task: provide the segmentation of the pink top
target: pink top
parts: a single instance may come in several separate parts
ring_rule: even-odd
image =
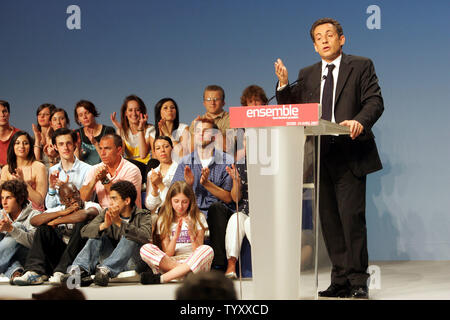
[[[114,176],[112,178],[108,176],[113,183],[121,180],[125,180],[129,181],[135,185],[137,193],[136,204],[137,208],[141,208],[141,193],[142,177],[139,168],[135,165],[121,157],[121,161],[115,172]],[[98,181],[95,186],[94,189],[97,195],[99,203],[103,209],[109,207],[110,199],[101,181]],[[103,165],[103,163],[100,163],[93,166],[88,172],[85,178],[83,185],[88,185],[89,183],[94,177],[97,168]]]

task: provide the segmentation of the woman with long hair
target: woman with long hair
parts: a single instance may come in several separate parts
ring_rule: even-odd
[[[154,108],[155,122],[155,136],[168,136],[172,141],[174,148],[174,152],[181,157],[189,153],[190,153],[189,144],[190,146],[189,137],[189,128],[187,124],[179,122],[179,109],[177,103],[171,98],[163,98],[157,102]]]
[[[142,99],[135,95],[130,95],[125,98],[120,111],[120,124],[116,119],[116,112],[113,112],[110,117],[118,135],[122,137],[124,145],[125,158],[137,166],[141,170],[141,174],[144,180],[147,173],[147,163],[149,162],[151,155],[151,147],[153,144],[155,130],[153,125],[147,123],[148,117],[146,107]]]
[[[184,181],[177,181],[170,187],[163,205],[160,209],[157,224],[156,233],[160,240],[162,250],[155,245],[150,243],[143,246],[140,251],[141,257],[153,270],[150,272],[143,272],[141,275],[141,284],[152,284],[163,283],[182,278],[190,272],[209,271],[214,254],[213,249],[209,246],[204,244],[204,234],[208,227],[205,216],[199,209],[196,203],[196,199],[195,194],[191,187]]]
[[[23,181],[27,186],[30,201],[32,202],[33,209],[44,211],[44,202],[48,187],[47,170],[44,164],[36,160],[33,150],[34,139],[25,131],[19,131],[13,136],[7,151],[7,164],[2,168],[0,180],[5,181],[16,179]]]
[[[165,136],[158,136],[154,142],[154,156],[159,161],[160,165],[148,173],[147,180],[147,195],[145,201],[145,205],[150,211],[155,212],[164,201],[168,190],[171,184],[174,175],[178,166],[177,162],[173,161],[171,156],[173,148],[172,142],[170,138]]]

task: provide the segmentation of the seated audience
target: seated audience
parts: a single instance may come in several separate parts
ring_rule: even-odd
[[[100,157],[102,162],[93,166],[88,172],[84,181],[83,186],[80,190],[81,196],[85,201],[92,198],[95,193],[102,208],[106,208],[110,207],[110,188],[113,183],[120,180],[127,180],[134,184],[137,191],[136,204],[138,208],[141,208],[141,192],[142,178],[138,167],[122,157],[122,140],[120,136],[114,133],[103,136],[100,141],[99,146]]]
[[[155,128],[150,124],[147,123],[148,117],[146,107],[142,99],[134,95],[131,95],[126,97],[121,108],[121,122],[119,123],[116,119],[116,111],[111,116],[111,120],[116,129],[116,133],[120,135],[124,143],[124,155],[126,159],[136,165],[140,169],[142,178],[145,178],[147,174],[147,164],[151,157],[151,147],[153,144]]]
[[[35,155],[32,148],[34,141],[30,135],[24,131],[18,131],[13,136],[7,152],[7,164],[2,169],[0,179],[2,181],[7,181],[17,179],[26,182],[29,198],[32,203],[33,209],[44,211],[44,204],[48,186],[47,171],[45,165],[35,159]]]
[[[35,232],[35,228],[31,225],[30,220],[36,215],[42,212],[33,210],[31,204],[28,200],[28,195],[27,186],[22,181],[16,180],[2,182],[0,189],[2,210],[0,212],[0,272],[10,279],[11,283],[17,277],[23,274],[23,267],[28,251],[31,246]]]
[[[7,164],[7,151],[8,147],[13,135],[20,130],[10,125],[9,119],[10,121],[10,104],[4,100],[0,100],[0,167],[1,167]]]
[[[153,138],[160,136],[168,136],[172,141],[174,152],[178,157],[176,159],[190,153],[190,137],[187,124],[179,122],[179,111],[177,103],[172,98],[163,98],[157,102],[154,108],[155,120],[155,130]]]
[[[230,215],[230,209],[226,206],[232,202],[232,198],[230,193],[232,186],[232,180],[226,170],[227,164],[233,164],[233,157],[216,148],[214,129],[217,131],[217,127],[212,120],[202,118],[195,123],[194,147],[195,146],[194,152],[189,155],[184,157],[179,164],[172,182],[184,180],[194,189],[197,203],[201,211],[206,214],[210,232],[210,242],[211,246],[214,250],[213,268],[226,269],[226,258],[224,245],[225,233],[227,222]],[[218,249],[222,246],[223,250]],[[218,133],[219,139],[221,134]]]
[[[91,165],[99,164],[101,161],[99,154],[99,143],[103,135],[115,133],[115,131],[113,127],[108,126],[97,123],[95,118],[100,115],[95,106],[92,102],[85,100],[80,100],[75,107],[74,114],[76,123],[82,127],[76,130],[79,137],[77,140],[78,144],[77,145],[76,154],[77,158]]]
[[[168,282],[183,277],[190,272],[196,273],[200,271],[209,271],[214,254],[212,248],[204,244],[204,234],[208,227],[207,223],[204,216],[197,207],[194,193],[191,187],[185,181],[177,181],[170,188],[163,206],[161,207],[160,214],[157,224],[156,234],[159,235],[162,250],[154,244],[149,243],[141,247],[140,253],[142,258],[153,270],[141,273],[141,284],[155,284]]]
[[[87,241],[80,236],[80,229],[98,215],[101,210],[100,206],[96,203],[92,202],[84,202],[81,198],[78,190],[73,183],[66,183],[61,186],[59,192],[60,198],[62,205],[48,210],[43,213],[36,216],[31,219],[31,224],[37,228],[32,245],[27,257],[25,265],[25,274],[21,277],[14,278],[13,284],[25,286],[30,285],[37,285],[41,284],[48,279],[48,276],[53,275],[50,281],[55,283],[59,283],[63,274],[67,272],[67,269]]]
[[[81,230],[81,235],[85,238],[89,239],[74,261],[70,271],[65,277],[63,281],[67,280],[77,267],[79,271],[81,279],[81,286],[89,286],[92,282],[90,275],[95,274],[93,281],[96,285],[103,286],[107,286],[111,277],[115,277],[121,272],[137,266],[141,260],[139,256],[139,250],[142,245],[150,241],[152,232],[151,225],[151,218],[148,210],[137,208],[136,204],[137,191],[134,185],[128,181],[123,180],[113,183],[110,189],[110,204],[108,208],[103,210],[96,218]],[[106,257],[100,264],[100,257]]]
[[[161,163],[157,168],[153,169],[148,173],[147,180],[147,194],[145,204],[150,211],[155,212],[164,201],[168,190],[172,182],[173,177],[178,166],[176,162],[172,161],[172,153],[173,147],[171,139],[166,136],[158,136],[154,142],[155,158]]]
[[[63,183],[72,182],[76,187],[79,190],[82,186],[88,171],[91,169],[91,165],[87,164],[75,157],[75,151],[77,139],[78,137],[76,132],[63,127],[55,131],[52,136],[52,142],[58,155],[59,155],[60,161],[49,169],[49,188],[46,196],[45,203],[47,209],[53,208],[61,205],[59,194],[59,188]]]

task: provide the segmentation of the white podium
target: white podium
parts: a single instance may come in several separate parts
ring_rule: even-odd
[[[252,142],[251,136],[255,135],[247,134],[247,155],[254,154],[264,149],[270,152],[271,166],[260,162],[253,163],[247,162],[248,187],[252,238],[252,266],[254,298],[260,300],[272,300],[276,299],[289,300],[300,298],[300,269],[301,249],[303,176],[304,144],[306,136],[318,136],[319,146],[321,135],[333,135],[349,134],[349,128],[320,119],[318,125],[312,126],[297,126],[254,128],[250,129],[257,137],[270,132],[271,138]],[[317,258],[319,217],[318,216],[318,182],[316,178],[314,183],[315,241],[315,290],[317,298]],[[314,161],[315,172],[314,176],[318,177],[320,153],[319,147],[318,155]]]

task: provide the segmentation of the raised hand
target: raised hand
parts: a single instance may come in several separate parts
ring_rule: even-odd
[[[42,142],[43,138],[41,133],[38,128],[36,124],[33,123],[32,125],[32,129],[35,137],[35,144],[39,145],[39,146],[43,144]]]
[[[145,127],[147,123],[148,117],[148,116],[149,115],[140,113],[139,117],[138,130],[143,131],[141,130],[145,130]]]
[[[162,119],[158,122],[159,132],[160,130],[160,135],[169,136],[170,136],[170,133],[167,131],[169,131],[166,125],[166,123],[164,119]]]
[[[283,86],[288,84],[288,73],[287,69],[283,63],[281,59],[278,58],[276,62],[274,63],[275,69],[275,73],[278,78],[279,82],[279,86]]]
[[[113,125],[114,125],[116,129],[120,131],[122,128],[121,124],[116,118],[116,112],[113,112],[110,116],[111,121]]]
[[[193,186],[195,179],[194,175],[192,171],[189,166],[186,165],[184,170],[184,174],[185,182],[191,186]]]
[[[226,166],[226,170],[227,172],[234,181],[239,181],[240,179],[240,177],[235,167],[235,164],[232,164],[231,167]]]
[[[210,169],[208,168],[202,168],[200,180],[200,184],[205,185],[209,180]]]

